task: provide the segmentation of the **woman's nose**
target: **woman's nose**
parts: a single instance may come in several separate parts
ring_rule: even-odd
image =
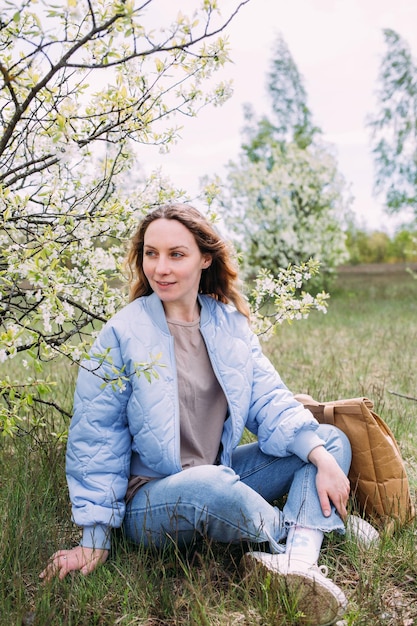
[[[169,268],[168,259],[162,255],[160,255],[158,259],[158,261],[156,265],[156,271],[161,274],[164,274],[169,272]]]

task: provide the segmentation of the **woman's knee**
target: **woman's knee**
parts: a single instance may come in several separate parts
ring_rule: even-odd
[[[204,494],[220,492],[231,489],[233,485],[239,482],[240,478],[231,467],[220,465],[203,465],[191,468],[183,472],[185,478],[192,483],[194,489],[201,489],[201,493]]]

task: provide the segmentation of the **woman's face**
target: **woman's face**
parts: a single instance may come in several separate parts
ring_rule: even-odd
[[[170,311],[176,315],[180,312],[193,313],[195,309],[197,296],[202,270],[210,266],[211,260],[210,255],[202,255],[193,235],[182,223],[174,219],[166,219],[162,218],[151,222],[145,232],[143,258],[143,271],[151,287],[161,300],[168,315]]]

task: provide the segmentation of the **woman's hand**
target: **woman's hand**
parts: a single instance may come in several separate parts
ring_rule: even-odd
[[[347,506],[350,490],[350,484],[349,480],[332,455],[322,446],[318,446],[311,451],[309,455],[309,461],[317,467],[316,486],[323,514],[327,517],[331,514],[331,502],[332,502],[343,521],[347,515]]]
[[[71,571],[79,571],[84,575],[89,574],[95,570],[97,566],[105,562],[108,557],[109,551],[105,549],[98,549],[78,546],[70,550],[61,550],[53,554],[46,567],[40,574],[40,578],[50,581],[55,575],[62,579]]]

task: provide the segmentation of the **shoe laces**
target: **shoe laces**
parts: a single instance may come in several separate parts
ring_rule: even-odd
[[[317,566],[317,570],[319,571],[322,576],[327,577],[329,572],[328,567],[325,565],[319,565],[321,566]]]

